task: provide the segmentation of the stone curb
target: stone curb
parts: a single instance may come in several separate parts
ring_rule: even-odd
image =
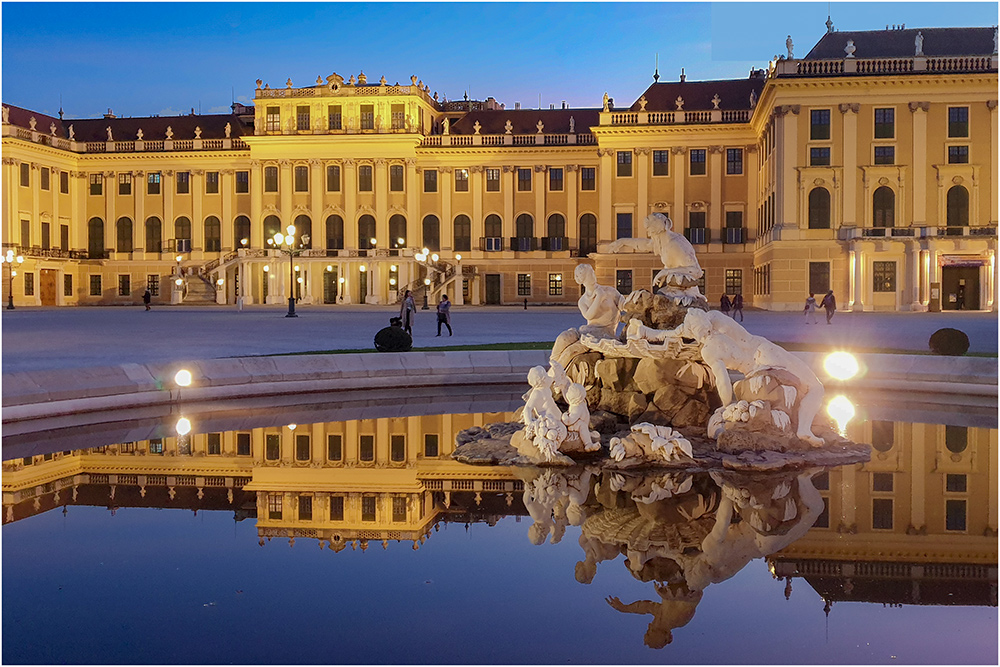
[[[535,365],[548,366],[547,350],[514,350],[510,351],[451,351],[338,355],[298,355],[232,358],[161,364],[128,364],[110,367],[22,372],[3,375],[3,423],[8,423],[102,410],[290,394],[388,388],[523,383],[528,369]],[[804,352],[794,353],[806,360],[829,389],[843,388],[997,396],[998,361],[992,358],[873,354],[861,356],[862,376],[845,384],[828,380],[822,368],[823,354]],[[195,379],[194,386],[181,389],[174,385],[173,376],[181,367],[190,370]]]

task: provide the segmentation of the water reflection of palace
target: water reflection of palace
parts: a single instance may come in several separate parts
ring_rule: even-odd
[[[125,507],[152,507],[234,511],[236,519],[256,517],[260,541],[274,537],[315,538],[337,551],[350,544],[366,548],[369,541],[411,541],[416,549],[438,521],[495,521],[504,514],[523,514],[520,496],[522,485],[509,468],[463,466],[450,458],[458,430],[510,418],[509,413],[477,413],[360,420],[194,434],[52,453],[3,462],[4,523],[12,522],[68,505],[107,506],[112,512]]]

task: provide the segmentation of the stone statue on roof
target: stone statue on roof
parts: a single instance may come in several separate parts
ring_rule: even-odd
[[[443,121],[442,126],[444,135],[449,135],[450,133],[450,122],[449,118],[446,117]]]
[[[6,106],[2,106],[2,124],[9,124],[9,117],[10,109]]]
[[[537,133],[539,134],[543,133],[544,127],[544,125],[541,119],[539,119],[536,125],[537,129]]]
[[[575,133],[575,118],[571,116],[569,120],[569,131],[571,134]]]
[[[474,125],[474,134],[479,135],[480,133],[481,127],[482,127],[479,121],[477,120]]]
[[[74,127],[75,126],[71,125],[68,128],[68,137],[71,141],[75,140],[75,132]]]
[[[57,128],[54,122],[50,124],[50,133],[52,136],[56,136],[57,130]]]
[[[201,139],[201,135],[202,131],[200,127],[201,126],[196,126],[195,130],[194,131],[194,138],[197,139]]]
[[[508,119],[505,124],[505,134],[512,134],[512,124],[510,120]]]
[[[230,138],[232,129],[231,124],[227,122],[224,129],[226,138]]]
[[[793,50],[794,45],[792,39],[790,35],[788,35],[785,43],[787,51],[787,59],[794,59]]]
[[[721,98],[716,93],[711,101],[713,105],[713,109],[717,110],[720,109]]]
[[[608,112],[609,110],[609,96],[607,92],[605,92],[603,96],[603,104],[602,111],[604,112]]]
[[[171,126],[168,126],[165,135],[167,140],[172,140],[173,136],[173,131]]]
[[[639,110],[644,112],[647,104],[647,101],[643,94],[638,101],[640,106]]]
[[[853,39],[849,39],[844,49],[846,58],[855,58],[854,54],[856,50],[856,47]]]
[[[915,38],[915,56],[924,56],[923,49],[923,43],[924,39],[922,35],[922,32],[918,32]]]
[[[678,111],[682,111],[683,109],[684,101],[683,97],[679,95],[676,99],[675,102],[677,112]]]
[[[31,116],[29,120],[29,126],[30,130],[35,131],[37,122],[35,118],[36,117]]]
[[[137,132],[137,140],[142,142],[143,138],[143,131],[140,127]]]
[[[108,142],[112,142],[113,140],[113,136],[112,129],[109,125],[106,129],[107,136],[107,140]]]

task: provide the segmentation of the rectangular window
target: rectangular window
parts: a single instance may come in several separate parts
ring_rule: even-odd
[[[207,453],[210,455],[221,455],[221,441],[222,433],[208,433],[206,438],[207,444]]]
[[[342,105],[330,105],[328,108],[328,129],[333,130],[342,130]]]
[[[823,496],[823,509],[813,524],[813,527],[818,528],[830,528],[829,517],[829,499]]]
[[[128,296],[131,294],[130,281],[130,274],[120,274],[118,277],[118,296]]]
[[[41,225],[41,247],[46,250],[51,248],[50,231],[50,223],[44,222]]]
[[[163,454],[163,441],[160,437],[156,439],[149,439],[149,454]]]
[[[328,192],[339,192],[341,189],[341,168],[337,165],[327,165],[326,180],[327,183],[326,188]]]
[[[426,169],[423,171],[424,181],[424,193],[430,193],[437,192],[437,170]]]
[[[425,434],[424,439],[424,457],[431,457],[431,458],[439,456],[439,436],[436,434]]]
[[[532,181],[532,173],[531,169],[525,168],[519,168],[517,171],[517,190],[520,192],[526,192],[531,191]]]
[[[725,269],[725,293],[730,295],[741,294],[742,292],[742,269]]]
[[[307,434],[295,434],[295,455],[297,461],[309,461],[311,457],[311,437]]]
[[[311,129],[310,122],[310,108],[307,106],[297,106],[296,111],[296,123],[298,131],[307,131]]]
[[[374,105],[361,105],[360,110],[361,117],[360,122],[360,129],[365,130],[374,130]]]
[[[176,194],[188,194],[190,191],[190,172],[182,171],[178,171],[176,174]]]
[[[341,461],[343,457],[342,436],[338,434],[330,434],[327,439],[327,461]]]
[[[307,166],[294,166],[294,192],[308,192],[309,170]]]
[[[872,492],[893,492],[894,488],[893,481],[893,473],[872,473]]]
[[[563,296],[563,281],[561,273],[548,273],[549,291],[549,296]]]
[[[814,476],[812,481],[814,488],[821,491],[830,489],[830,480],[829,471],[824,471]]]
[[[665,176],[669,175],[669,166],[670,152],[666,150],[655,150],[652,152],[653,158],[653,176]]]
[[[831,162],[831,153],[830,148],[824,147],[815,147],[810,149],[810,166],[828,166]]]
[[[708,243],[708,231],[706,228],[706,211],[688,211],[688,227],[685,231],[685,235],[692,244],[704,244]]]
[[[878,139],[895,137],[894,126],[894,108],[876,108],[874,111],[874,137]]]
[[[277,493],[268,494],[268,517],[272,520],[280,520],[282,517],[282,495]]]
[[[726,211],[725,218],[725,236],[724,241],[730,244],[747,243],[744,232],[743,225],[743,211]]]
[[[707,172],[706,153],[706,149],[692,149],[689,154],[690,175],[705,175]]]
[[[373,192],[373,167],[370,165],[360,165],[358,169],[358,190],[361,192]]]
[[[102,287],[102,275],[93,274],[89,276],[89,292],[90,296],[101,296],[103,292]]]
[[[59,173],[60,179],[60,192],[63,194],[69,194],[69,173],[64,171]]]
[[[549,191],[562,191],[564,187],[564,172],[562,168],[549,168]]]
[[[159,283],[160,279],[159,275],[149,274],[151,275],[147,275],[147,279],[146,286],[150,290],[151,296],[155,297],[159,296]]]
[[[249,193],[249,171],[235,171],[235,192],[238,194]]]
[[[727,150],[727,169],[726,173],[729,175],[739,175],[743,174],[743,149],[739,148],[731,148]]]
[[[878,530],[891,530],[893,527],[893,500],[886,498],[876,498],[872,500],[872,528]]]
[[[237,456],[251,456],[251,433],[236,433],[236,452]]]
[[[30,163],[20,163],[19,169],[20,171],[20,185],[23,187],[30,187]]]
[[[396,496],[392,498],[392,522],[405,522],[407,519],[407,498],[405,497]]]
[[[264,177],[264,192],[273,193],[278,192],[278,168],[275,166],[266,166],[263,173]]]
[[[392,104],[390,108],[391,116],[391,129],[396,130],[401,130],[405,129],[405,108],[403,104]]]
[[[531,296],[531,274],[517,274],[517,292],[518,296]]]
[[[963,474],[946,474],[946,491],[950,493],[965,493],[967,490],[967,476]]]
[[[60,225],[60,249],[65,251],[69,250],[69,225]]]
[[[215,171],[206,172],[206,194],[215,194],[219,193],[219,172]]]
[[[277,461],[280,457],[280,434],[267,434],[265,437],[265,459],[271,461]]]
[[[968,112],[968,107],[950,107],[948,110],[948,137],[969,137]]]
[[[130,173],[120,173],[118,176],[118,194],[125,196],[132,194],[132,177]]]
[[[632,270],[616,270],[616,287],[620,294],[630,294],[632,291],[633,280],[632,282]]]
[[[147,175],[147,195],[159,195],[161,191],[161,174],[158,172],[152,172]]]
[[[948,164],[967,164],[969,161],[969,151],[968,146],[948,146]]]
[[[64,273],[63,280],[64,296],[69,297],[73,297],[73,276],[68,273]]]
[[[894,164],[894,146],[874,146],[874,164],[879,165],[890,165]]]
[[[89,177],[90,193],[92,195],[98,196],[103,194],[103,174],[99,173],[91,173]]]
[[[361,520],[365,522],[372,522],[376,521],[376,496],[367,495],[362,497],[362,513]]]
[[[951,531],[966,531],[967,504],[965,500],[953,499],[948,499],[946,502],[946,530]]]
[[[580,167],[581,189],[583,191],[596,191],[596,168],[590,167]]]
[[[50,170],[46,167],[42,167],[40,170],[40,186],[41,190],[46,191],[50,190]]]
[[[809,292],[815,294],[824,294],[829,290],[830,276],[830,262],[809,262]]]
[[[390,191],[396,192],[400,192],[404,191],[404,169],[403,165],[390,165],[389,170]]]
[[[951,452],[957,454],[963,452],[968,446],[968,430],[966,426],[945,425],[945,444],[947,449]]]
[[[632,151],[617,151],[617,177],[632,177]]]
[[[500,192],[500,169],[486,168],[486,190],[489,192]]]
[[[34,296],[34,274],[31,272],[25,272],[23,275],[24,296]]]
[[[469,173],[467,169],[455,169],[454,174],[455,182],[454,186],[456,192],[469,192]]]
[[[616,216],[616,239],[629,238],[633,237],[632,213],[618,213]]]
[[[817,109],[811,111],[810,117],[811,121],[810,140],[830,140],[830,122],[831,114],[829,109]]]
[[[269,132],[280,132],[281,128],[280,123],[280,108],[276,106],[266,107],[266,120],[265,129]]]
[[[370,462],[374,461],[375,456],[374,451],[374,435],[361,435],[359,439],[359,458],[361,461]]]
[[[330,521],[344,521],[344,496],[330,496]]]
[[[872,274],[873,276],[873,292],[895,292],[896,272],[896,261],[874,261]]]
[[[298,519],[302,521],[312,521],[312,496],[306,495],[300,495],[298,498]]]
[[[406,457],[405,442],[405,435],[390,435],[390,460],[393,462],[400,462],[404,461]]]

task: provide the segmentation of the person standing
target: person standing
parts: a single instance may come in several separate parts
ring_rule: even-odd
[[[450,313],[451,303],[447,294],[443,294],[440,301],[437,306],[437,337],[441,337],[441,327],[443,323],[447,328],[450,336],[454,335],[450,323]]]
[[[739,314],[740,321],[742,322],[744,318],[743,315],[743,309],[744,301],[741,293],[735,293],[732,303],[732,316],[735,321],[736,315]]]
[[[400,315],[403,329],[412,336],[412,326],[416,308],[411,289],[406,291],[404,297],[401,303]]]
[[[150,312],[151,308],[151,293],[148,287],[147,287],[142,297],[143,302],[145,306],[145,310]]]
[[[731,302],[727,294],[723,294],[720,301],[720,311],[724,314],[729,315],[731,307]]]
[[[832,290],[828,290],[828,291],[822,300],[820,305],[826,310],[826,321],[828,325],[831,324],[832,318],[837,310],[835,297]]]
[[[804,313],[806,317],[806,324],[810,323],[814,324],[818,323],[816,316],[816,310],[817,304],[813,294],[809,294],[809,295],[805,302]]]

